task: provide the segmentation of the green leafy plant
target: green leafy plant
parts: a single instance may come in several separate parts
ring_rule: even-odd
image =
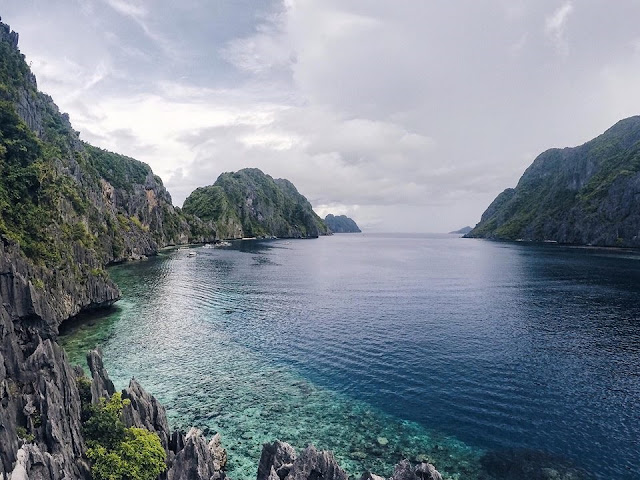
[[[87,456],[92,463],[91,471],[94,480],[153,480],[166,469],[166,454],[160,442],[158,435],[145,429],[132,427],[127,429],[121,419],[123,408],[130,403],[128,399],[123,400],[119,392],[113,394],[109,400],[102,398],[98,404],[86,405],[91,401],[90,388],[90,381],[79,379],[78,383],[84,412],[87,417],[83,425],[84,434],[88,445]]]

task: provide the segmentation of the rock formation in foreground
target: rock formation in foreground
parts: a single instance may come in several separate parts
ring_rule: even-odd
[[[466,237],[472,237],[505,240],[550,241],[567,244],[630,247],[640,247],[640,116],[635,116],[620,121],[601,135],[579,147],[548,150],[537,157],[531,166],[523,174],[516,187],[505,190],[495,199],[482,215],[481,220]]]
[[[325,222],[329,228],[333,233],[361,233],[360,229],[354,220],[350,218],[345,215],[334,216],[333,214],[328,214],[325,218]]]
[[[213,185],[196,189],[184,202],[183,212],[193,215],[212,225],[220,239],[234,239],[248,237],[312,238],[328,234],[329,230],[322,219],[315,214],[311,205],[304,196],[300,194],[292,183],[284,179],[275,179],[256,168],[247,168],[234,172],[221,174]]]

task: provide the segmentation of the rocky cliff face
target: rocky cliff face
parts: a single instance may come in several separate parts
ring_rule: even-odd
[[[59,324],[84,310],[108,306],[119,298],[120,292],[103,269],[106,264],[157,253],[159,247],[172,243],[213,238],[214,233],[196,219],[188,218],[172,207],[169,194],[148,166],[132,159],[100,150],[81,142],[64,114],[60,113],[50,97],[38,92],[35,78],[18,50],[18,35],[0,21],[0,475],[0,479],[56,479],[89,478],[80,420],[80,400],[74,374],[56,340]]]
[[[328,214],[325,218],[325,222],[330,230],[334,233],[359,233],[362,232],[354,220],[344,215],[335,216],[332,214]]]
[[[183,212],[192,214],[213,225],[219,238],[231,239],[235,238],[273,236],[281,238],[310,238],[328,234],[329,230],[325,224],[313,211],[311,204],[300,194],[292,183],[284,179],[274,179],[257,169],[244,169],[237,172],[222,174],[212,186],[198,188],[185,200]]]
[[[520,239],[530,241],[556,241],[560,243],[640,247],[640,116],[635,116],[621,121],[593,140],[579,147],[549,150],[540,155],[524,173],[515,189],[507,189],[496,198],[483,214],[480,223],[466,236],[510,240]]]

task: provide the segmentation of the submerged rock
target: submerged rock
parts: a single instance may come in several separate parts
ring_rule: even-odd
[[[586,472],[574,466],[570,460],[560,456],[541,451],[525,449],[510,449],[489,452],[482,457],[481,464],[484,470],[489,474],[501,480],[518,480],[524,478],[528,480],[585,480],[595,478]]]

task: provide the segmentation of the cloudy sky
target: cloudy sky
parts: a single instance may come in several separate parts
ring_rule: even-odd
[[[289,178],[321,213],[348,214],[369,231],[446,231],[477,222],[484,209],[499,192],[515,183],[537,154],[550,147],[579,145],[600,133],[620,119],[640,113],[640,1],[629,0],[253,0],[0,0],[0,16],[20,34],[20,46],[38,79],[40,89],[51,95],[87,142],[146,161],[162,177],[178,207],[195,187],[212,184],[221,172],[256,166],[272,176]]]

